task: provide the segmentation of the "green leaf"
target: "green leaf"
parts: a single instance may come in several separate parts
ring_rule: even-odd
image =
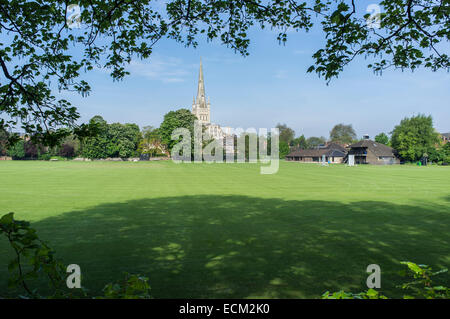
[[[378,294],[379,293],[375,290],[371,288],[371,289],[368,290],[366,294],[368,297],[376,297]]]

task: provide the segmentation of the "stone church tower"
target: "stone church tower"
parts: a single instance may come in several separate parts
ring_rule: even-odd
[[[206,100],[204,82],[202,64],[201,58],[200,60],[200,66],[198,83],[198,87],[197,98],[194,97],[192,108],[192,112],[198,119],[203,125],[210,125],[210,102],[208,98],[208,103]]]

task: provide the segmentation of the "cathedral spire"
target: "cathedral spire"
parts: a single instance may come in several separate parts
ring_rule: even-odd
[[[204,83],[202,62],[200,58],[200,64],[198,82],[198,88],[196,100],[194,96],[194,101],[192,107],[192,112],[203,125],[211,125],[210,118],[210,102],[206,100]]]
[[[200,66],[199,73],[198,86],[197,99],[197,103],[199,106],[200,107],[206,107],[206,100],[204,82],[202,65],[202,61],[200,57]]]

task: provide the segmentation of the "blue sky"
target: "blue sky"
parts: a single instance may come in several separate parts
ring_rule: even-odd
[[[87,74],[86,78],[93,88],[91,95],[84,98],[64,93],[79,110],[81,117],[80,122],[88,121],[92,116],[99,114],[109,122],[133,122],[142,127],[147,125],[158,126],[166,112],[180,108],[191,108],[192,98],[196,95],[199,61],[202,56],[207,94],[211,99],[211,121],[224,126],[239,127],[272,128],[278,123],[285,123],[299,135],[328,137],[332,127],[339,123],[352,124],[358,135],[368,134],[372,137],[381,132],[390,132],[401,119],[419,113],[432,114],[436,129],[441,132],[450,132],[450,73],[443,71],[434,73],[426,70],[411,71],[389,70],[378,77],[365,66],[370,62],[363,59],[357,60],[327,86],[325,81],[314,74],[307,74],[306,70],[312,63],[311,55],[323,44],[323,36],[319,31],[307,34],[290,32],[286,46],[280,46],[276,39],[277,32],[268,30],[262,31],[254,29],[251,34],[250,56],[244,58],[221,44],[201,42],[197,48],[186,48],[180,44],[167,40],[157,43],[153,55],[146,61],[134,61],[129,67],[130,75],[120,82],[113,82],[106,71],[98,70]]]

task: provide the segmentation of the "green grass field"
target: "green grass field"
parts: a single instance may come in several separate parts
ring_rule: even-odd
[[[313,164],[281,162],[279,173],[272,175],[260,175],[258,164],[176,164],[169,162],[49,162],[11,161],[0,163],[0,214],[14,211],[18,219],[30,220],[40,236],[51,245],[65,264],[80,264],[84,285],[95,295],[106,283],[123,278],[123,271],[148,275],[154,298],[259,298],[317,298],[326,290],[336,291],[342,289],[358,292],[366,289],[366,266],[373,263],[381,265],[383,293],[399,297],[396,287],[402,280],[397,273],[402,268],[399,262],[405,260],[432,265],[437,268],[450,267],[450,167],[389,166],[381,167],[369,166],[347,167],[343,165],[324,167]],[[0,238],[0,295],[7,296],[15,293],[7,288],[7,262],[13,256],[5,238]],[[450,275],[443,275],[440,283],[450,285]]]

